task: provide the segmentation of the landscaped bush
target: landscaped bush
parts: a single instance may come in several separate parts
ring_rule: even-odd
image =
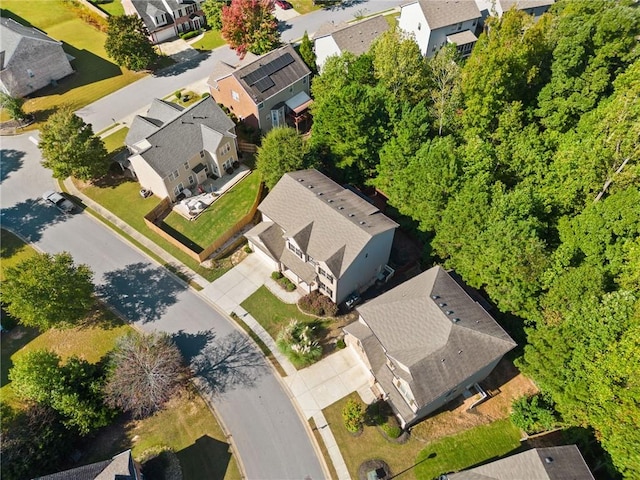
[[[276,343],[281,352],[298,368],[310,365],[319,359],[322,354],[322,348],[316,340],[316,326],[300,322],[296,320],[292,319],[289,324],[282,329],[279,334]]]
[[[304,312],[319,316],[327,316],[332,317],[336,315],[338,311],[337,305],[328,297],[316,290],[302,297],[298,303],[300,307]]]
[[[243,249],[245,253],[249,254],[253,252],[250,246],[249,245],[245,245]]]
[[[550,430],[559,425],[559,417],[554,408],[553,402],[540,393],[529,397],[524,396],[517,399],[513,402],[512,407],[511,419],[514,425],[529,434],[532,434]]]
[[[402,431],[400,427],[397,423],[393,417],[390,417],[387,423],[383,423],[380,427],[390,439],[396,439],[401,436]]]
[[[201,94],[201,98],[203,99],[209,97],[210,95],[210,93],[209,92],[205,92]]]
[[[271,278],[276,281],[284,277],[282,273],[278,271],[274,271],[273,273],[272,271]]]
[[[343,338],[339,338],[336,342],[336,348],[338,349],[342,349],[346,348],[346,344],[344,339]]]
[[[177,90],[174,94],[177,99],[181,99],[182,95],[182,92],[179,90]]]
[[[284,277],[282,273],[277,271],[271,273],[271,278],[277,282],[284,290],[291,292],[296,289],[296,285],[292,282],[286,277]]]
[[[344,421],[345,427],[349,432],[354,433],[358,432],[361,428],[364,420],[364,413],[363,408],[361,403],[354,399],[350,399],[345,405],[342,411],[342,416]]]
[[[202,32],[199,30],[194,30],[184,33],[180,34],[180,38],[184,40],[186,40],[197,36],[201,34]]]

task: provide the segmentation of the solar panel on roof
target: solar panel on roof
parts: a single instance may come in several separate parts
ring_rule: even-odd
[[[250,73],[244,77],[243,78],[247,84],[251,86],[252,85],[262,78],[266,76],[266,75],[263,71],[263,67],[261,67],[256,70]]]
[[[270,77],[266,76],[255,83],[253,86],[258,89],[261,93],[264,92],[275,85],[273,81]]]
[[[278,57],[243,77],[243,80],[250,86],[257,85],[263,78],[275,73],[289,65],[295,61],[290,53],[285,53],[283,56]]]

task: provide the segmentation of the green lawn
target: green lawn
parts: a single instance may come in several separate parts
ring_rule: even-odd
[[[393,13],[384,15],[384,17],[387,21],[389,25],[391,28],[395,28],[398,22],[399,14],[400,13]]]
[[[221,36],[220,32],[214,29],[210,29],[205,32],[203,38],[191,44],[191,46],[199,50],[212,50],[221,46],[225,45],[226,42],[224,40]]]
[[[66,79],[62,80],[57,87],[48,87],[37,92],[35,96],[25,103],[24,108],[27,113],[35,113],[38,121],[28,128],[38,128],[40,122],[44,121],[55,109],[62,105],[68,105],[75,110],[85,106],[108,94],[121,88],[141,78],[145,74],[132,72],[121,68],[109,59],[104,49],[106,34],[82,21],[62,0],[3,0],[2,5],[2,15],[11,17],[39,28],[56,40],[62,41],[65,52],[75,57],[72,66],[76,72]]]
[[[520,431],[511,424],[509,419],[499,420],[487,425],[480,426],[431,443],[424,442],[412,437],[405,444],[398,444],[387,441],[375,426],[364,426],[362,435],[355,437],[348,433],[341,416],[342,409],[349,398],[359,399],[358,394],[354,393],[323,410],[344,458],[352,478],[358,478],[358,468],[364,461],[375,458],[384,460],[391,468],[393,475],[400,475],[402,479],[432,480],[441,474],[466,468],[508,453],[520,447]]]
[[[120,0],[104,0],[100,1],[90,0],[96,6],[107,13],[112,16],[125,15],[124,9]]]
[[[309,13],[313,11],[321,9],[323,7],[320,5],[314,5],[313,0],[289,0],[295,10],[302,15]]]
[[[259,191],[260,177],[257,172],[252,172],[218,199],[195,220],[191,221],[174,212],[170,213],[165,220],[166,224],[199,246],[204,249],[237,223],[248,212],[255,201]]]
[[[302,313],[295,304],[287,304],[281,301],[264,286],[261,287],[240,305],[251,314],[275,340],[280,330],[284,325],[288,324],[291,319],[296,319],[302,322],[309,323],[316,321],[316,318]]]
[[[152,231],[145,225],[143,217],[158,204],[158,199],[154,196],[144,199],[139,195],[140,185],[136,182],[129,180],[114,186],[99,187],[94,185],[81,185],[76,182],[76,186],[92,199],[109,210],[130,226],[151,240],[160,247],[209,281],[215,280],[231,268],[230,259],[224,259],[219,262],[218,268],[211,269],[202,267],[199,263]]]
[[[125,138],[128,133],[129,129],[128,127],[123,127],[102,139],[108,152],[111,153],[115,152],[125,147],[124,142]]]

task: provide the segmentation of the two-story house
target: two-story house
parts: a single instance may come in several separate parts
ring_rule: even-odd
[[[264,133],[274,127],[288,125],[297,126],[307,118],[307,110],[311,103],[309,95],[310,70],[291,45],[286,45],[273,51],[258,57],[248,55],[236,65],[218,62],[208,80],[211,94],[216,101],[230,109],[236,116],[254,128],[260,128]]]
[[[127,14],[135,14],[141,18],[147,29],[150,39],[154,44],[162,42],[175,37],[182,33],[199,29],[206,24],[205,16],[201,8],[202,0],[123,0],[123,6]]]
[[[129,160],[131,170],[143,188],[150,190],[160,198],[169,197],[173,202],[185,188],[193,188],[204,182],[208,175],[222,177],[238,158],[236,145],[235,124],[209,96],[186,110],[178,105],[158,99],[154,100],[145,116],[137,115],[134,119],[125,141],[130,153]]]
[[[342,302],[353,291],[362,291],[375,282],[388,262],[395,231],[398,225],[383,214],[374,206],[350,190],[342,187],[315,169],[286,173],[270,192],[258,208],[262,215],[262,222],[245,234],[251,248],[276,271],[281,272],[306,293],[317,289],[336,303]]]
[[[375,40],[390,28],[389,24],[383,15],[379,15],[350,25],[346,24],[335,25],[331,23],[322,25],[318,31],[314,34],[314,49],[316,56],[316,64],[320,72],[322,68],[327,59],[332,56],[338,56],[347,51],[357,56],[367,52]]]
[[[440,48],[447,44],[456,44],[461,56],[468,56],[477,40],[476,32],[480,25],[482,17],[475,0],[418,0],[402,6],[398,24],[401,29],[408,33],[412,34],[418,44],[423,55],[429,57],[434,56]]]
[[[39,30],[25,26],[9,18],[0,18],[0,37],[2,41],[0,45],[0,89],[5,93],[14,97],[23,97],[51,84],[73,73],[69,60],[74,58],[63,52],[62,43],[51,38]]]
[[[483,307],[469,295],[461,282],[441,267],[436,266],[386,292],[358,307],[359,320],[344,328],[346,344],[354,350],[371,374],[371,385],[375,393],[383,396],[397,415],[403,428],[410,426],[462,394],[472,386],[486,378],[505,354],[517,345]]]

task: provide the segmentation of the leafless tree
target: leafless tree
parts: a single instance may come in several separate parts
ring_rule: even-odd
[[[190,377],[190,371],[184,364],[183,357],[171,338],[163,333],[144,334],[134,333],[120,338],[115,349],[111,354],[109,375],[105,388],[105,399],[108,405],[129,412],[136,418],[143,418],[158,410],[183,386]]]

